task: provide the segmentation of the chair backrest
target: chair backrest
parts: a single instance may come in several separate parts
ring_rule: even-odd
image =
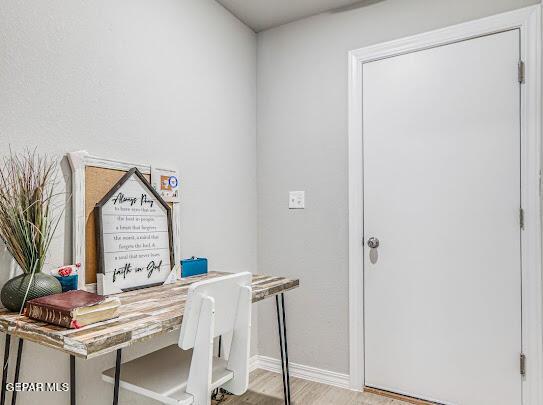
[[[208,297],[214,299],[214,324],[212,338],[232,332],[235,328],[236,316],[238,312],[238,304],[244,288],[246,289],[251,287],[252,274],[248,272],[243,272],[209,279],[194,283],[189,288],[181,330],[179,338],[179,345],[182,349],[187,350],[193,348],[195,343],[202,305],[203,298]]]
[[[193,396],[193,403],[199,405],[210,405],[210,399],[212,386],[213,352],[213,338],[224,334],[232,339],[224,348],[227,361],[225,368],[232,372],[231,378],[223,383],[222,387],[234,394],[240,395],[246,391],[248,386],[252,295],[251,286],[252,277],[251,273],[245,272],[210,279],[192,284],[189,288],[178,344],[180,348],[185,350],[193,349],[191,364],[187,383],[186,392]]]

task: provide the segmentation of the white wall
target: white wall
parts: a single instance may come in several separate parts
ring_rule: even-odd
[[[259,242],[258,255],[259,271],[300,278],[301,288],[287,295],[287,323],[289,335],[289,357],[292,362],[348,374],[348,217],[347,160],[347,51],[537,3],[537,0],[409,0],[384,0],[355,10],[316,16],[263,32],[258,35],[258,67],[257,78],[258,108],[257,156],[258,166],[258,222]],[[276,326],[266,321],[275,315],[271,301],[259,305],[259,351],[261,355],[279,358]],[[288,190],[306,190],[306,209],[293,211],[287,209]]]
[[[1,0],[0,8],[0,154],[4,154],[9,145],[18,150],[26,146],[37,147],[40,152],[62,155],[69,151],[84,149],[95,155],[180,169],[182,178],[182,251],[184,256],[196,255],[207,256],[212,266],[227,270],[256,270],[256,39],[255,34],[213,0],[92,0]],[[68,356],[27,342],[23,356],[21,381],[69,381]],[[78,404],[111,403],[112,386],[100,381],[101,371],[114,365],[114,354],[93,360],[77,360]],[[49,268],[71,261],[71,225],[69,219],[59,234],[48,260]],[[68,393],[22,394],[17,397],[20,405],[38,403],[47,404],[68,403]],[[127,359],[174,341],[175,335],[136,345],[124,352]],[[125,391],[121,391],[121,404],[152,403]],[[8,269],[7,255],[0,247],[2,278]],[[69,182],[69,168],[64,162],[63,169]],[[1,335],[0,353],[4,351]],[[12,354],[17,349],[12,342]]]

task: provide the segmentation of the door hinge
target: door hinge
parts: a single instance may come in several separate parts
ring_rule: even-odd
[[[518,66],[518,80],[520,84],[524,84],[525,82],[525,65],[524,61],[519,61]]]
[[[522,352],[520,355],[520,374],[523,376],[527,375],[526,374],[526,357]]]
[[[522,231],[524,228],[524,210],[521,208],[520,208],[519,213],[519,217],[520,227]]]

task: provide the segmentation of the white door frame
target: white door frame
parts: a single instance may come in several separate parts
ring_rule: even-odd
[[[538,405],[543,403],[543,329],[541,257],[540,172],[541,150],[541,26],[541,5],[529,7],[385,43],[349,51],[349,120],[348,137],[349,159],[349,297],[350,389],[362,390],[364,386],[364,310],[363,244],[363,141],[362,108],[362,64],[380,59],[512,29],[519,29],[521,37],[520,53],[525,65],[525,82],[521,88],[521,203],[524,210],[525,226],[521,234],[522,252],[522,349],[526,357],[526,374],[522,382],[523,405]]]

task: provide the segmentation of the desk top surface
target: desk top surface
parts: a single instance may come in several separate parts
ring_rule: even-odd
[[[67,329],[28,318],[6,310],[0,310],[0,330],[9,334],[47,346],[81,358],[93,358],[128,346],[133,343],[178,329],[181,325],[189,285],[200,280],[217,277],[225,273],[211,272],[205,275],[187,278],[168,285],[148,288],[117,294],[121,301],[119,317],[114,319],[97,323],[78,329]],[[299,286],[299,280],[254,274],[252,284],[253,303]]]

